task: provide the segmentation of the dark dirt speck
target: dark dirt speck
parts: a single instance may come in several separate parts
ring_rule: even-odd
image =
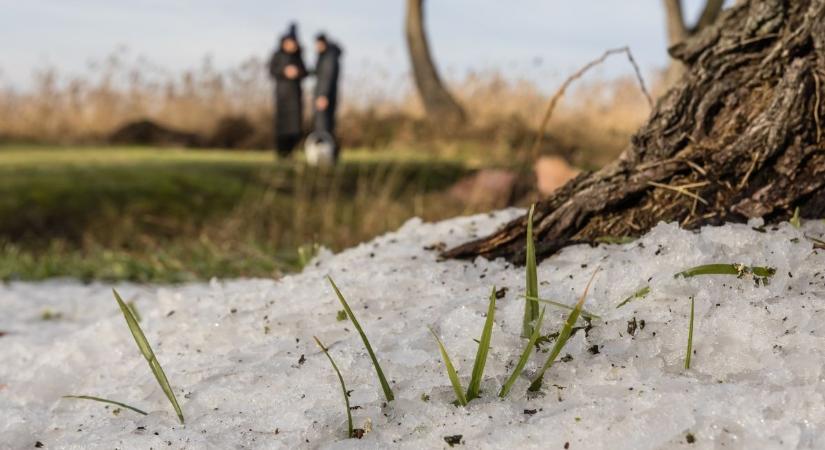
[[[631,336],[635,336],[635,333],[638,325],[635,317],[633,317],[632,320],[628,321],[627,324],[627,333],[631,335]]]
[[[458,435],[454,435],[446,436],[443,438],[446,443],[451,447],[462,443],[461,440],[463,436],[463,435],[459,434]]]
[[[588,348],[588,352],[593,355],[599,354],[600,353],[598,345],[594,345]]]

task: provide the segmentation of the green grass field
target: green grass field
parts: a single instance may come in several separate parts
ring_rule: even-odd
[[[298,161],[276,161],[270,152],[141,148],[63,148],[0,146],[0,278],[7,280],[69,276],[90,279],[172,282],[213,277],[275,276],[300,266],[297,248],[319,244],[338,250],[393,228],[414,215],[436,220],[469,211],[445,198],[441,191],[480,165],[461,158],[444,159],[410,151],[384,152],[349,151],[334,170],[311,169]]]

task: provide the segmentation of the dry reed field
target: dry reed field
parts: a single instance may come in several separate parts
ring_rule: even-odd
[[[206,57],[197,69],[174,75],[142,59],[116,52],[91,68],[90,74],[66,75],[52,69],[42,69],[34,74],[31,88],[21,90],[7,86],[0,88],[0,139],[17,142],[69,144],[106,143],[113,131],[126,124],[148,119],[167,127],[201,136],[206,147],[229,118],[241,118],[253,128],[247,135],[233,144],[243,148],[269,148],[271,139],[271,89],[263,60],[253,57],[236,67],[220,71]],[[511,153],[527,147],[544,112],[549,97],[528,80],[509,80],[494,72],[470,73],[448,83],[468,113],[469,123],[461,129],[443,133],[427,125],[423,111],[415,95],[404,81],[387,76],[378,82],[355,73],[344,81],[339,127],[343,144],[349,147],[368,147],[379,150],[393,143],[415,144],[422,151],[451,152],[463,142],[482,142],[500,152]],[[632,76],[606,81],[591,77],[576,84],[559,106],[547,130],[548,141],[542,151],[562,154],[577,165],[598,166],[611,159],[626,143],[629,136],[647,116],[649,107]],[[486,150],[488,154],[511,157]]]

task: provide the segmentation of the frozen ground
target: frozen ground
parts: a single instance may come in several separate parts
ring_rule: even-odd
[[[117,285],[124,298],[135,300],[145,330],[180,400],[188,422],[181,427],[137,349],[107,285],[62,281],[0,285],[0,430],[0,448],[99,448],[428,448],[447,447],[444,436],[460,435],[464,448],[631,449],[676,448],[825,448],[825,251],[815,249],[803,235],[822,237],[825,223],[810,221],[800,231],[787,224],[761,232],[752,229],[757,223],[703,229],[700,234],[683,231],[672,225],[659,225],[640,240],[626,245],[571,247],[539,265],[540,294],[572,304],[597,266],[602,266],[585,307],[602,316],[587,333],[577,332],[562,354],[569,355],[547,372],[543,396],[526,397],[527,377],[520,379],[507,400],[494,396],[523,347],[519,334],[522,310],[523,271],[500,261],[436,261],[436,252],[424,248],[439,243],[451,245],[490,231],[519,211],[507,211],[427,225],[413,219],[401,229],[337,255],[324,254],[304,273],[279,280],[242,280],[167,287]],[[452,392],[428,325],[438,330],[467,385],[491,285],[509,288],[498,307],[482,397],[463,409],[452,406]],[[323,276],[331,274],[351,303],[377,352],[398,399],[386,406],[368,357],[350,324],[335,318],[340,308]],[[718,275],[675,280],[673,274],[692,265],[727,262],[772,266],[778,270],[768,286],[756,286],[752,279]],[[369,430],[362,441],[344,439],[346,425],[340,388],[329,364],[310,336],[318,335],[331,349],[352,392],[355,426]],[[87,401],[60,399],[63,394],[89,394],[119,400],[151,412],[147,417]],[[692,369],[683,370],[690,296],[697,300]],[[652,294],[618,310],[615,305],[648,283]],[[549,308],[544,332],[558,331],[565,312]],[[547,357],[541,352],[530,360],[528,375]]]

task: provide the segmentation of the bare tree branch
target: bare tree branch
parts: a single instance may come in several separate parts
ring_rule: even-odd
[[[723,8],[724,0],[706,0],[704,8],[696,24],[691,28],[691,35],[709,26],[715,22],[719,16]]]
[[[602,63],[610,56],[616,54],[625,54],[633,68],[641,91],[647,100],[651,110],[654,106],[652,98],[646,87],[639,67],[635,60],[629,47],[625,46],[620,48],[610,49],[606,51],[598,58],[584,65],[565,80],[550,100],[547,108],[540,124],[537,135],[530,152],[533,161],[538,157],[538,151],[548,123],[556,106],[557,103],[564,94],[569,86],[576,80],[582,77],[586,72]]]
[[[689,35],[689,30],[684,19],[681,0],[663,0],[663,4],[666,16],[666,27],[668,38],[668,45],[671,46],[685,40]]]

